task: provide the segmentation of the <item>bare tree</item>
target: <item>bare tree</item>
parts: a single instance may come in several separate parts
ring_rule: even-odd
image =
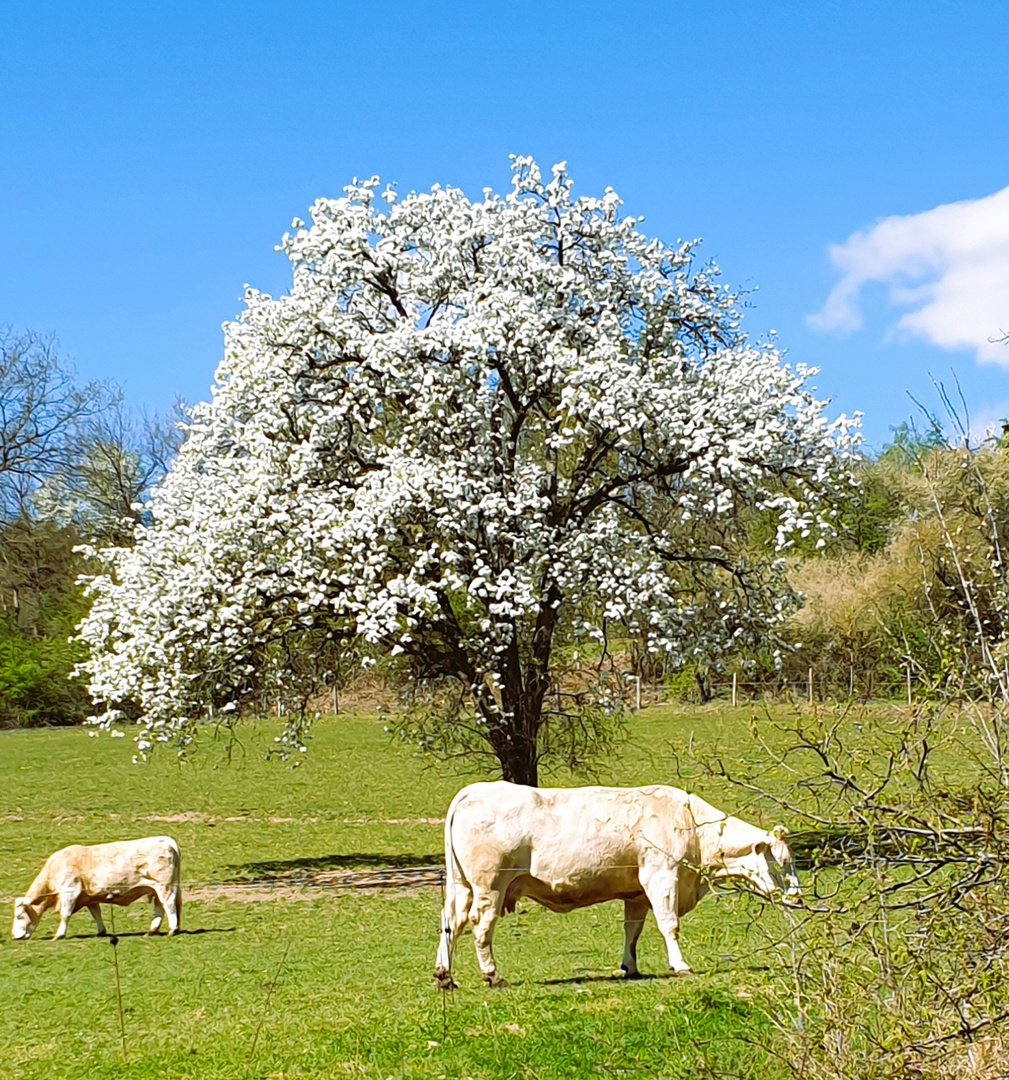
[[[26,513],[29,497],[48,477],[69,469],[78,454],[83,430],[98,418],[118,394],[108,386],[94,381],[78,387],[71,371],[58,357],[54,340],[32,332],[16,332],[9,326],[0,329],[0,518],[8,520]]]
[[[104,410],[81,425],[79,446],[65,468],[52,474],[35,492],[32,501],[36,514],[61,526],[72,526],[78,534],[105,544],[129,543],[136,524],[143,520],[141,501],[152,485],[166,473],[182,441],[181,422],[185,407],[180,398],[167,416],[156,413],[136,414],[126,408],[119,394],[108,401]]]

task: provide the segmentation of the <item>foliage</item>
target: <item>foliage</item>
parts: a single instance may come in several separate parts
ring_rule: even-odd
[[[786,659],[786,668],[797,678],[811,665],[842,694],[852,677],[864,694],[870,687],[878,694],[899,692],[910,665],[918,694],[1007,701],[1006,662],[1009,658],[1009,587],[1005,554],[1009,531],[1009,450],[995,441],[977,447],[940,445],[933,439],[907,437],[886,451],[877,462],[865,465],[863,492],[878,484],[887,494],[879,503],[899,510],[888,522],[882,546],[838,542],[822,556],[809,556],[792,564],[791,582],[805,598],[804,607],[792,617],[789,637],[803,646]]]
[[[201,716],[238,710],[270,686],[306,698],[281,660],[305,632],[355,644],[366,658],[400,655],[412,686],[438,698],[434,709],[412,717],[418,736],[430,745],[464,745],[476,733],[511,779],[535,783],[541,761],[556,751],[579,762],[597,746],[598,718],[612,708],[609,692],[545,709],[558,683],[554,646],[605,641],[613,627],[679,659],[716,656],[736,640],[756,640],[780,620],[791,599],[778,553],[790,536],[830,529],[815,505],[851,450],[850,421],[827,422],[803,367],[786,367],[772,348],[748,344],[739,329],[734,300],[709,269],[694,269],[692,244],[669,248],[642,235],[611,190],[601,198],[576,198],[562,166],[545,183],[530,159],[515,159],[511,194],[474,203],[452,188],[403,198],[386,189],[384,214],[375,205],[377,180],[352,184],[343,199],[319,201],[282,244],[294,270],[291,291],[277,300],[250,290],[243,319],[229,327],[212,401],[193,408],[182,453],[151,501],[135,549],[106,549],[106,570],[91,582],[92,609],[80,632],[92,655],[82,667],[107,727],[132,703],[144,720],[139,749],[167,741],[185,749]],[[743,508],[772,514],[774,543],[757,554],[744,542]]]
[[[963,694],[1009,702],[1005,664],[1009,658],[1009,570],[1006,559],[1009,536],[1009,450],[996,444],[974,449],[962,447],[933,452],[919,462],[919,471],[908,474],[907,504],[910,512],[903,540],[917,553],[922,569],[922,605],[927,611],[941,659],[949,660],[933,667],[945,688],[954,688]]]
[[[75,581],[82,568],[82,559],[73,551],[77,538],[72,532],[20,519],[0,527],[0,727],[81,722],[88,714],[89,700],[79,680],[69,680],[70,669],[82,658],[82,648],[68,641],[86,606]]]
[[[836,537],[827,547],[827,553],[847,552],[852,550],[872,556],[882,550],[890,538],[892,528],[901,519],[901,509],[899,476],[905,465],[884,453],[879,459],[863,458],[856,471],[856,481],[844,495],[848,496],[840,502],[838,515],[835,519]]]
[[[74,549],[83,539],[128,542],[136,517],[135,503],[149,484],[163,473],[180,437],[174,425],[154,417],[138,421],[125,410],[119,390],[104,383],[77,384],[69,366],[58,355],[53,340],[0,327],[0,726],[81,722],[89,712],[88,700],[78,679],[70,679],[74,665],[84,657],[81,645],[67,642],[86,609],[76,578],[87,566]]]

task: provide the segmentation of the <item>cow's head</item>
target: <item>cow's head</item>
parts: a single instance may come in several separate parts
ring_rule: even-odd
[[[40,908],[31,904],[26,897],[17,897],[14,902],[14,915],[11,935],[14,940],[26,940],[30,937],[37,925],[42,913]]]
[[[743,851],[725,856],[723,868],[716,872],[716,877],[734,878],[741,881],[760,896],[772,900],[780,900],[788,906],[801,906],[802,896],[791,853],[787,843],[788,830],[779,825],[766,835],[766,839],[759,839]]]

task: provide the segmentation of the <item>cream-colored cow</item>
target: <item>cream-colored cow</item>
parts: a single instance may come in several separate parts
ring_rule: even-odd
[[[46,910],[56,907],[61,921],[52,939],[65,937],[69,916],[85,907],[91,912],[99,935],[107,933],[100,912],[101,902],[125,906],[140,898],[153,898],[155,915],[150,927],[151,934],[157,932],[166,914],[170,936],[178,932],[181,907],[180,858],[177,843],[167,835],[88,846],[72,845],[51,854],[25,894],[15,900],[12,938],[29,939]]]
[[[629,978],[637,974],[636,944],[650,908],[666,941],[670,968],[678,975],[690,972],[678,945],[679,920],[705,895],[712,880],[736,879],[764,898],[780,898],[789,905],[801,904],[801,894],[783,826],[767,832],[717,810],[697,796],[672,787],[541,789],[501,782],[472,784],[459,792],[449,808],[445,826],[446,889],[435,971],[436,984],[452,989],[451,962],[455,941],[468,923],[473,926],[479,967],[487,985],[501,985],[492,952],[493,927],[525,895],[553,911],[564,912],[608,900],[625,901],[625,944],[622,969]]]

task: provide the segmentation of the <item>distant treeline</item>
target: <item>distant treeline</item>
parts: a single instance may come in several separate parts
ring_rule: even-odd
[[[910,669],[917,696],[1005,696],[1009,602],[1005,557],[1009,534],[1009,448],[1004,438],[993,438],[976,447],[949,441],[936,423],[921,431],[905,423],[879,456],[863,458],[848,498],[835,508],[836,536],[818,549],[813,537],[798,541],[789,556],[790,580],[801,600],[767,648],[697,657],[675,670],[662,657],[629,647],[630,671],[678,696],[702,699],[727,691],[734,672],[746,693],[779,693],[805,685],[812,667],[818,696],[903,696]],[[87,604],[77,578],[89,570],[89,547],[129,544],[143,516],[142,497],[168,468],[180,442],[181,406],[173,417],[139,417],[128,410],[117,387],[100,383],[78,384],[46,338],[0,331],[0,727],[80,722],[92,709],[82,686],[69,678],[80,649],[70,638]],[[753,520],[753,545],[769,542],[765,522]],[[379,667],[393,683],[398,669],[391,663]]]
[[[700,658],[686,670],[660,672],[675,693],[702,699],[729,691],[733,671],[747,692],[803,694],[812,668],[817,697],[904,697],[910,672],[915,698],[942,697],[1007,700],[1009,590],[1006,561],[1009,541],[1009,442],[1005,432],[976,446],[950,441],[934,421],[923,431],[905,423],[894,430],[894,439],[877,457],[866,457],[857,469],[857,484],[846,504],[836,507],[836,537],[819,551],[800,542],[790,560],[789,579],[802,600],[781,631],[779,649]],[[661,657],[639,657],[639,671],[655,676],[662,670]]]
[[[90,704],[82,686],[69,678],[81,648],[70,640],[86,605],[77,578],[88,569],[87,546],[129,543],[142,514],[137,504],[151,484],[164,474],[179,444],[178,417],[139,416],[128,410],[118,387],[101,382],[78,383],[47,337],[0,328],[0,727],[77,723],[89,714]]]

